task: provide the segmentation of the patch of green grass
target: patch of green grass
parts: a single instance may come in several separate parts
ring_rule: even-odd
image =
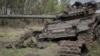
[[[94,41],[92,47],[90,51],[86,56],[100,56],[100,42],[99,44],[96,40],[95,43]]]
[[[49,44],[49,47],[45,49],[41,50],[38,51],[39,55],[42,56],[57,56],[57,52],[59,47],[55,44],[53,42],[50,46]]]
[[[53,56],[53,53],[54,55],[56,50],[54,49],[56,49],[55,47],[55,43],[49,42],[47,43],[45,42],[43,43],[49,47],[45,49],[29,48],[15,49],[16,48],[12,49],[0,48],[0,56],[24,56],[25,54],[32,53],[36,52],[37,53],[41,56]],[[27,29],[19,29],[5,28],[0,28],[0,41],[1,41],[9,42],[17,40],[19,38],[17,36],[24,33]],[[37,26],[39,27],[35,26],[37,27],[30,27],[34,30],[40,30],[44,28],[39,26]]]
[[[20,29],[16,29],[8,28],[0,28],[0,41],[6,41],[4,42],[10,41],[14,41],[19,38],[18,37],[21,33],[25,32]]]
[[[34,31],[37,30],[42,30],[43,28],[43,26],[31,26],[29,27],[28,27],[24,29],[18,29],[8,28],[4,28],[0,27],[0,41],[3,41],[8,42],[6,41],[10,42],[8,41],[14,41],[18,39],[21,34],[22,34],[26,31],[30,29],[33,29]]]
[[[50,46],[44,49],[31,48],[27,48],[17,49],[12,49],[0,48],[0,56],[23,56],[29,53],[36,53],[41,56],[55,56],[57,54],[56,50],[57,52],[58,48],[56,44],[52,43],[47,43],[52,45],[48,45]]]
[[[0,56],[23,56],[27,54],[27,53],[34,52],[36,50],[33,48],[29,48],[17,49],[10,49],[0,48]]]

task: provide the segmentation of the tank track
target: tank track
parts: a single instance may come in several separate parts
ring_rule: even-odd
[[[89,31],[81,33],[80,35],[79,33],[78,39],[80,40],[84,40],[84,44],[89,52],[89,50],[90,50],[92,45],[93,39],[94,36],[92,31],[90,29]]]
[[[99,28],[100,30],[100,25],[96,26],[96,28],[94,30],[95,34],[96,32],[96,37],[99,37],[100,36],[100,32]]]
[[[81,44],[78,43],[78,45],[76,41],[61,41],[59,45],[60,47],[59,51],[58,52],[58,56],[80,56],[81,52],[81,47],[80,49]]]
[[[97,25],[94,30],[95,38],[99,43],[100,41],[100,32],[99,28],[100,30],[100,25]]]
[[[89,31],[87,32],[83,34],[84,33],[80,34],[79,33],[78,40],[76,41],[72,41],[68,40],[70,41],[67,40],[63,40],[59,42],[59,45],[60,47],[58,51],[58,55],[56,56],[82,56],[83,55],[82,52],[85,53],[83,52],[88,52],[91,48],[92,43],[93,39],[93,33]],[[87,49],[84,49],[83,45],[85,45],[85,48]]]

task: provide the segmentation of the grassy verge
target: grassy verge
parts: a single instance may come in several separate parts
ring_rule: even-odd
[[[51,42],[47,43],[44,44],[48,44],[46,45],[51,46],[52,44],[53,47],[51,47],[44,49],[40,50],[42,49],[32,48],[30,48],[26,47],[28,48],[16,49],[14,48],[12,49],[0,48],[0,56],[24,56],[25,54],[32,53],[37,53],[42,56],[53,56],[54,52],[54,49],[52,48],[55,47],[56,44],[55,44]],[[4,28],[0,27],[0,41],[9,42],[11,42],[16,40],[20,37],[17,37],[21,34],[22,34],[30,28],[24,29],[18,29],[8,28]],[[36,30],[42,30],[43,28],[44,27],[36,26],[34,27],[30,27],[32,28],[31,29]],[[55,49],[55,51],[56,51],[56,50]],[[53,54],[52,55],[52,53],[53,53]]]
[[[45,49],[40,50],[42,49],[32,48],[28,48],[16,49],[12,49],[0,48],[0,56],[23,56],[28,53],[37,53],[41,56],[55,56],[56,54],[57,49],[57,45],[55,43],[49,42],[51,43],[46,43],[49,47]],[[19,38],[18,37],[18,36],[26,31],[28,29],[18,29],[8,28],[4,28],[0,27],[0,41],[2,41],[9,42],[7,41],[11,42],[9,41],[14,41]],[[94,40],[93,45],[90,51],[86,56],[100,56],[100,43],[99,43],[95,41]],[[35,26],[33,27],[29,27],[32,28],[34,30],[40,30],[44,28],[39,26]]]

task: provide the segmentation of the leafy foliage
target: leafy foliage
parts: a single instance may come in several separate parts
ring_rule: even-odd
[[[5,15],[10,15],[8,14],[13,15],[11,14],[18,15],[25,15],[23,14],[27,15],[25,14],[32,15],[37,15],[52,14],[57,14],[58,12],[63,10],[64,9],[65,9],[67,2],[66,0],[0,0],[0,14]],[[44,20],[46,19],[0,19],[0,26],[4,26],[17,27],[21,26],[22,27],[26,25],[27,25],[34,24],[32,25],[37,24],[44,24],[49,21],[53,21],[49,19]]]

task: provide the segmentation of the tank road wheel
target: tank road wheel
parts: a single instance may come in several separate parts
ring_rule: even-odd
[[[75,41],[61,41],[59,44],[60,48],[58,52],[58,56],[80,56],[81,52],[81,48],[79,47],[82,46]]]

